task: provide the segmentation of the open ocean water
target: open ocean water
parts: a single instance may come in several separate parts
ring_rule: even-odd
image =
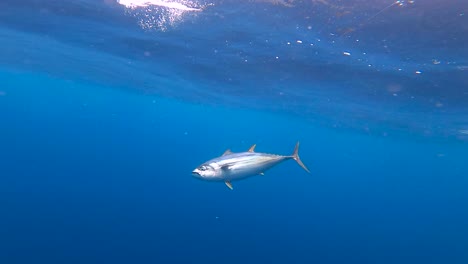
[[[468,0],[389,1],[291,0],[147,0],[1,0],[0,5],[0,264],[29,263],[357,263],[403,263],[468,264]],[[301,141],[300,156],[312,173],[306,174],[294,161],[286,161],[261,175],[233,182],[234,190],[229,190],[223,183],[207,182],[192,177],[191,171],[205,161],[220,155],[228,148],[240,153],[256,143],[258,152],[291,155],[296,141]]]

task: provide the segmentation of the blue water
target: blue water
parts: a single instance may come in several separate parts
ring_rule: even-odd
[[[194,7],[204,6],[202,12],[188,12],[178,17],[163,7],[128,9],[114,1],[23,1],[3,0],[0,9],[0,263],[468,263],[468,27],[467,1],[400,1],[401,5],[387,1],[248,1],[179,2]],[[307,175],[294,161],[286,161],[262,175],[233,183],[234,190],[230,190],[222,183],[205,182],[192,177],[190,172],[202,162],[222,154],[225,150],[244,151],[256,142],[258,152],[291,155],[296,141],[301,141],[300,156],[312,173]],[[173,17],[173,24],[163,19]]]

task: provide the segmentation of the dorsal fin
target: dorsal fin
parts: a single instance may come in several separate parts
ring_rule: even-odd
[[[227,155],[232,154],[232,151],[229,149],[228,149],[223,153],[222,157],[223,156]]]
[[[254,152],[254,150],[256,146],[256,144],[254,144],[249,148],[248,152]]]

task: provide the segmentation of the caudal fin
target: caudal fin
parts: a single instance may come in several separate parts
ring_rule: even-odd
[[[291,156],[303,169],[309,173],[310,173],[309,169],[306,167],[300,159],[299,154],[298,156],[299,142],[297,142],[295,147],[293,155]]]

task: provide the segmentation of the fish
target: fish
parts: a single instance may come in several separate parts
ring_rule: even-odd
[[[192,171],[192,176],[199,179],[207,181],[224,182],[229,189],[233,190],[232,181],[239,180],[258,175],[263,175],[269,169],[284,161],[292,159],[296,161],[307,173],[311,173],[301,160],[298,153],[299,147],[299,143],[297,141],[293,154],[289,156],[255,152],[256,143],[253,145],[245,152],[234,153],[229,149],[225,151],[222,155],[205,162]]]

